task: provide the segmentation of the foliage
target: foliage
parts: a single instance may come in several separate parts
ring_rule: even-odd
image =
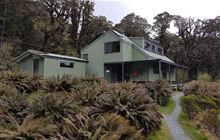
[[[80,121],[80,119],[86,117],[86,110],[83,110],[82,107],[79,106],[77,102],[74,101],[71,97],[71,96],[64,94],[53,94],[49,93],[49,94],[39,96],[39,97],[33,99],[33,101],[32,101],[27,109],[29,114],[33,114],[34,116],[38,118],[40,117],[49,118],[49,122],[50,121],[58,126],[59,130],[59,133],[63,135],[64,136],[66,136],[68,132],[68,130],[66,127],[66,119],[68,118],[72,118],[72,121],[73,119],[75,123],[78,121]]]
[[[153,132],[146,138],[149,140],[173,140],[173,139],[170,133],[169,129],[167,125],[163,120],[162,123],[161,129]]]
[[[168,104],[167,102],[166,106],[159,106],[159,111],[165,114],[170,115],[171,115],[175,108],[175,101],[171,98],[170,97]]]
[[[203,132],[200,128],[196,126],[194,122],[193,123],[191,119],[190,121],[185,113],[181,113],[178,119],[178,121],[183,129],[189,137],[193,140],[207,140],[209,139]]]
[[[1,73],[0,74],[0,81],[5,84],[16,88],[19,92],[24,93],[29,93],[35,90],[38,90],[40,88],[41,84],[41,78],[37,76],[33,76],[23,73],[22,73],[18,71],[18,72],[14,70],[15,71],[4,71]]]
[[[11,86],[5,84],[1,82],[0,83],[0,97],[3,96],[11,95],[14,94],[18,93],[18,90],[15,88]]]
[[[93,114],[95,116],[99,116],[97,115],[109,112],[114,112],[126,118],[130,121],[130,123],[136,126],[136,128],[141,129],[144,133],[148,134],[152,131],[159,128],[161,124],[161,120],[159,120],[163,117],[161,115],[157,110],[156,105],[155,105],[150,97],[144,93],[134,92],[132,92],[128,90],[119,90],[115,89],[114,93],[110,94],[106,93],[101,94],[97,99],[96,104],[95,102]]]
[[[216,135],[219,137],[220,137],[219,133],[220,135],[220,110],[217,110],[213,109],[211,110],[210,110],[204,113],[204,114],[200,123],[205,127],[210,130]]]
[[[207,73],[199,73],[197,77],[197,80],[206,81],[211,81],[212,79],[212,77]]]
[[[54,76],[47,79],[45,81],[43,89],[47,92],[62,92],[60,91],[66,92],[70,92],[75,89],[76,89],[76,85],[80,82],[79,81],[77,78],[73,78],[73,77],[69,75],[65,75],[61,76],[58,75],[57,77]]]
[[[72,139],[98,139],[106,140],[111,139],[132,139],[136,140],[142,139],[144,140],[144,138],[140,133],[134,126],[130,125],[129,121],[123,117],[114,113],[106,113],[104,114],[99,116],[99,117],[91,119],[87,119],[87,120],[80,123],[82,124],[78,126],[74,124],[76,123],[70,119],[66,119],[69,132],[68,138]]]
[[[7,94],[7,96],[1,96],[0,99],[0,106],[2,107],[3,111],[0,111],[1,112],[4,114],[7,113],[14,117],[19,123],[22,122],[22,121],[27,114],[26,109],[28,105],[28,104],[26,100],[26,96],[21,94],[15,93],[11,94]]]
[[[186,95],[191,94],[200,94],[210,96],[217,97],[217,99],[220,95],[219,93],[220,89],[220,84],[218,83],[213,82],[199,81],[192,81],[188,83],[186,83],[183,87],[183,91]]]
[[[113,27],[120,32],[124,33],[126,36],[133,37],[141,37],[148,38],[149,36],[149,30],[151,26],[147,21],[146,19],[141,17],[137,15],[134,14],[136,13],[131,13],[127,15],[120,21],[121,22],[117,24]]]
[[[47,93],[49,94],[39,96],[39,97],[33,99],[28,108],[28,112],[35,115],[36,116],[41,116],[45,117],[49,116],[54,120],[71,115],[82,112],[82,110],[73,99],[70,98],[70,96],[61,94],[55,94]]]
[[[154,81],[150,83],[146,83],[146,89],[147,89],[150,96],[160,105],[162,105],[162,106],[167,104],[171,95],[172,91],[172,89],[168,82],[167,81],[163,79],[159,79],[159,80]]]
[[[214,98],[210,98],[206,96],[202,95],[188,95],[181,98],[181,104],[183,112],[187,114],[189,118],[191,118],[195,117],[198,113],[202,111],[207,110],[214,108],[217,108],[217,103],[215,102],[219,102]]]
[[[0,56],[0,67],[5,67],[2,69],[13,69],[14,66],[15,68],[15,63],[13,61],[13,57],[12,59],[11,52],[12,48],[11,44],[5,43],[0,47],[0,53],[1,51]]]
[[[3,139],[45,139],[54,137],[56,134],[57,127],[55,125],[49,124],[48,125],[48,120],[43,118],[39,118],[35,119],[34,116],[30,115],[26,116],[21,124],[18,122],[17,122],[15,118],[9,115],[3,115],[5,116],[0,116],[0,138]]]

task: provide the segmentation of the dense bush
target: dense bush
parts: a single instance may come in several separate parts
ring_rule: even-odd
[[[76,85],[78,85],[79,81],[79,79],[77,78],[73,78],[73,77],[69,75],[65,75],[61,76],[57,75],[59,76],[55,77],[54,76],[46,79],[44,85],[43,89],[47,92],[70,92],[75,89],[76,89]]]
[[[207,73],[199,73],[197,77],[197,80],[204,81],[211,81],[212,79],[212,77]]]
[[[40,77],[36,76],[32,76],[27,74],[15,71],[5,71],[1,73],[0,74],[0,81],[5,84],[16,88],[16,89],[20,91],[18,92],[25,93],[29,93],[35,90],[37,90],[39,89],[41,85],[41,81],[42,81]]]
[[[146,84],[146,87],[148,91],[147,93],[149,93],[152,98],[160,105],[166,105],[169,101],[170,96],[171,98],[172,89],[168,82],[167,81],[163,79],[159,79],[159,80],[154,81]]]
[[[203,114],[202,119],[200,123],[204,126],[202,127],[208,128],[206,129],[210,130],[220,138],[220,111],[219,109],[217,110],[214,109],[210,110],[204,113],[204,116]]]
[[[7,85],[1,82],[0,83],[0,97],[3,96],[8,96],[9,95],[18,93],[18,90],[14,87]]]
[[[52,124],[50,124],[48,123],[48,119],[42,118],[34,118],[34,116],[30,115],[26,116],[22,122],[22,123],[17,122],[16,118],[12,117],[14,116],[6,115],[1,115],[0,118],[0,139],[5,139],[5,140],[9,139],[16,140],[20,139],[21,140],[26,140],[51,139],[55,137],[57,133],[57,126]]]
[[[213,95],[213,96],[219,94],[220,96],[220,84],[215,82],[198,81],[197,81],[192,81],[188,83],[186,83],[183,87],[183,91],[186,95],[189,94],[198,94]]]
[[[13,72],[5,72],[1,75],[0,90],[0,139],[19,139],[78,139],[82,140],[95,139],[126,139],[141,140],[150,133],[155,130],[160,128],[162,115],[158,112],[156,102],[148,95],[150,95],[147,90],[143,85],[131,83],[125,83],[111,84],[100,78],[93,76],[76,78],[66,75],[62,77],[54,77],[38,82],[39,79],[35,79],[32,77],[21,74],[16,74]],[[39,88],[32,85],[37,85],[42,84],[42,88],[33,94],[34,98],[24,93],[28,93]]]
[[[105,93],[100,95],[95,103],[94,108],[93,115],[97,116],[100,114],[109,113],[113,112],[124,117],[129,120],[130,120],[130,123],[134,125],[137,129],[141,129],[144,133],[148,134],[154,130],[159,128],[161,124],[161,120],[160,119],[162,118],[161,114],[157,111],[156,106],[153,101],[147,94],[143,93],[137,93],[128,91],[124,91],[118,90],[119,91],[112,94]]]
[[[206,96],[202,95],[186,95],[188,96],[183,96],[181,99],[181,104],[183,112],[185,112],[187,114],[189,118],[193,118],[200,112],[207,110],[209,110],[213,108],[217,108],[217,106],[218,100],[217,100],[214,98],[210,98]]]

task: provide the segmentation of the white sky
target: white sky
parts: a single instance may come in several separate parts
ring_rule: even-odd
[[[169,12],[170,14],[179,15],[185,17],[189,17],[189,16],[198,18],[202,19],[207,18],[215,18],[216,16],[220,16],[220,0],[94,0],[95,2],[95,15],[101,15],[106,16],[109,20],[113,21],[114,24],[120,22],[121,19],[128,14],[132,12],[136,13],[135,14],[147,19],[150,24],[154,23],[153,22],[153,17],[160,13],[164,12],[165,11]]]

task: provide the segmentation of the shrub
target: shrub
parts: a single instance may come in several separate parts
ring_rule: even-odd
[[[94,106],[93,115],[96,116],[101,115],[105,113],[117,113],[117,114],[122,116],[129,120],[132,125],[136,126],[137,129],[141,129],[144,133],[148,134],[152,131],[156,129],[160,128],[162,115],[161,117],[161,115],[157,110],[156,106],[153,101],[147,94],[143,93],[138,93],[126,91],[116,90],[112,94],[104,93],[99,96]]]
[[[146,89],[147,89],[150,96],[160,105],[165,105],[169,102],[169,98],[170,98],[172,92],[172,88],[171,87],[167,81],[163,79],[159,79],[159,80],[154,81],[146,84]]]
[[[9,114],[15,118],[19,123],[22,122],[22,121],[27,114],[26,109],[28,105],[28,103],[26,99],[26,96],[22,94],[18,94],[18,93],[16,94],[10,94],[6,96],[1,96],[0,99],[0,105],[4,111],[5,109],[4,114],[6,113]]]
[[[86,116],[86,111],[82,109],[83,108],[79,106],[78,103],[74,102],[74,101],[70,96],[63,93],[64,94],[53,94],[49,93],[49,94],[39,96],[38,98],[34,98],[27,109],[29,114],[34,114],[34,116],[38,118],[41,117],[49,117],[51,122],[57,125],[59,129],[60,134],[65,135],[67,130],[63,128],[66,126],[65,119],[71,117],[76,120],[78,120],[78,118],[82,118]]]
[[[186,83],[183,87],[183,91],[186,95],[191,94],[199,94],[211,96],[216,96],[220,95],[220,84],[214,82],[198,81],[192,81],[188,83]]]
[[[206,81],[211,81],[212,79],[212,77],[207,73],[199,73],[197,77],[197,80]]]
[[[189,95],[181,97],[181,104],[183,112],[187,114],[187,116],[191,119],[195,117],[198,113],[202,111],[207,110],[214,108],[218,107],[217,106],[216,102],[215,101],[217,100],[207,97],[208,96],[199,95],[195,96],[197,95]]]
[[[137,129],[133,126],[131,126],[128,120],[121,116],[116,114],[117,113],[106,113],[104,114],[99,116],[99,117],[91,119],[88,119],[85,121],[80,125],[75,125],[75,122],[73,122],[70,120],[65,120],[69,122],[67,125],[68,125],[69,134],[68,137],[70,139],[78,139],[82,140],[91,139],[104,139],[102,140],[115,139],[121,140],[128,139],[139,140],[144,139],[144,138]]]
[[[76,89],[76,84],[77,86],[80,81],[79,80],[79,79],[71,77],[73,76],[68,75],[64,75],[61,77],[58,75],[59,76],[55,77],[54,76],[47,79],[45,81],[43,89],[47,92],[70,92],[75,89]]]
[[[1,82],[5,84],[16,88],[19,92],[24,93],[29,93],[35,90],[38,90],[40,88],[41,84],[41,78],[37,76],[31,76],[27,74],[15,71],[5,71],[0,74],[0,78]]]
[[[13,87],[0,82],[0,98],[2,96],[6,96],[16,94],[18,93],[18,90],[17,89]]]
[[[34,116],[30,115],[26,116],[24,120],[23,120],[21,124],[18,122],[17,122],[15,118],[9,115],[10,116],[2,115],[4,116],[0,116],[0,139],[29,139],[27,140],[36,139],[45,139],[52,138],[56,135],[57,129],[56,125],[48,124],[48,120],[43,118],[34,118]]]
[[[210,110],[204,113],[203,118],[202,116],[201,124],[205,125],[203,126],[205,127],[213,132],[218,136],[220,137],[220,110],[217,110],[214,109]]]

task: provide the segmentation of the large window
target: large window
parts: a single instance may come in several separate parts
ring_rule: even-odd
[[[118,42],[111,42],[105,43],[105,45],[104,48],[105,46],[104,50],[105,54],[109,53],[120,52],[120,41],[116,41]]]
[[[60,67],[62,67],[73,68],[74,67],[74,63],[69,61],[60,61]]]
[[[155,74],[159,74],[159,63],[155,63],[157,62],[153,63],[153,73]]]

